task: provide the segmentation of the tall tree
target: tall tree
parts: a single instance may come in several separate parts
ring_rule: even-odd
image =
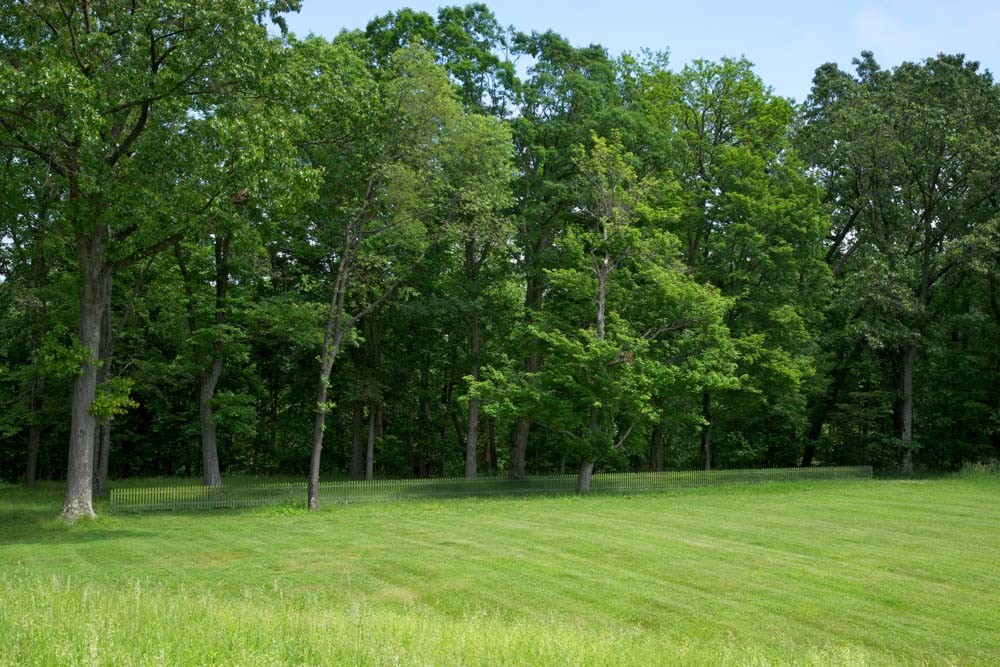
[[[823,301],[828,291],[828,271],[822,260],[820,242],[826,226],[818,192],[790,145],[794,109],[788,101],[773,94],[755,73],[749,60],[723,58],[720,62],[696,61],[673,74],[654,59],[639,76],[640,106],[668,143],[666,168],[680,179],[679,216],[670,227],[684,243],[684,259],[692,275],[719,288],[734,303],[726,318],[739,359],[740,386],[725,382],[721,376],[706,375],[723,383],[702,386],[699,456],[702,467],[708,469],[719,454],[713,446],[727,436],[740,443],[742,461],[730,452],[728,462],[754,465],[792,462],[797,456],[808,381],[814,372],[816,340],[821,329]]]
[[[329,187],[311,214],[330,246],[330,273],[333,280],[321,354],[308,493],[310,508],[318,508],[318,484],[330,374],[346,338],[352,334],[358,322],[393,295],[409,274],[405,266],[417,264],[430,246],[442,239],[453,213],[463,206],[478,206],[476,184],[491,177],[493,165],[503,160],[490,157],[508,151],[496,122],[482,124],[464,115],[446,75],[419,49],[401,49],[387,67],[369,76],[372,98],[379,102],[359,115],[337,121],[348,123],[355,141],[344,142],[342,136],[329,137],[320,120],[316,144],[306,150],[314,164],[328,166]],[[459,151],[477,155],[484,161],[473,164],[455,158]],[[344,150],[357,151],[347,160]]]
[[[962,56],[943,55],[918,63],[905,63],[892,70],[881,69],[869,51],[854,61],[857,73],[853,76],[829,64],[818,69],[807,105],[801,144],[825,181],[828,198],[834,208],[834,224],[828,254],[835,259],[835,270],[842,275],[844,296],[861,305],[848,323],[866,345],[890,352],[895,379],[893,408],[896,437],[902,470],[910,473],[919,439],[914,437],[914,381],[921,344],[937,312],[931,306],[950,274],[961,271],[978,253],[985,227],[994,224],[1000,190],[1000,94],[990,75]]]
[[[112,276],[118,269],[168,245],[176,229],[165,214],[176,177],[172,164],[183,164],[196,156],[184,129],[202,123],[213,114],[212,93],[240,94],[240,80],[251,80],[267,35],[260,22],[276,5],[252,0],[174,3],[140,2],[125,4],[62,3],[55,0],[27,3],[9,0],[0,5],[3,40],[0,45],[0,146],[39,158],[52,170],[67,194],[60,227],[73,237],[80,280],[78,339],[89,355],[74,383],[67,488],[62,515],[69,521],[92,514],[93,445],[97,421],[91,411],[97,388],[102,321],[109,305]]]

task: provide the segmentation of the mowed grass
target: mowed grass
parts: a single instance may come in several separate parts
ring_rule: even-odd
[[[0,487],[0,664],[426,665],[879,664],[1000,664],[1000,477],[974,476],[927,481],[822,482],[695,489],[628,497],[477,499],[327,507],[317,515],[296,509],[106,516],[68,528],[56,519],[60,490],[53,486],[28,494],[15,487]]]

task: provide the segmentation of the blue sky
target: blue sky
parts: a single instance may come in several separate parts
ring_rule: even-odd
[[[586,0],[496,0],[488,3],[501,23],[524,31],[554,29],[579,45],[601,43],[613,54],[647,47],[656,50],[669,49],[675,68],[693,59],[744,55],[756,64],[759,75],[779,94],[802,100],[808,93],[814,68],[831,60],[846,68],[861,50],[872,50],[882,66],[894,66],[905,60],[917,60],[942,52],[963,53],[997,74],[1000,69],[1000,1],[958,0],[949,3],[920,0],[845,1],[837,2],[735,2],[724,0],[709,3],[624,0],[597,2]],[[405,6],[435,14],[438,6],[466,1],[372,0],[352,3],[328,0],[304,0],[302,13],[288,17],[291,30],[302,37],[310,32],[332,37],[345,28],[363,28],[370,19]]]

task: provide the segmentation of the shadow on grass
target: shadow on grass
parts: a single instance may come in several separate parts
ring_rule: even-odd
[[[157,533],[150,531],[99,527],[77,525],[72,527],[64,524],[60,527],[46,524],[31,526],[22,524],[11,530],[4,530],[0,535],[0,547],[15,545],[42,544],[48,545],[63,544],[84,544],[102,541],[153,537]],[[7,519],[4,514],[0,512],[0,523]]]
[[[154,533],[130,529],[115,518],[106,516],[106,507],[100,502],[95,506],[100,517],[96,520],[81,520],[70,526],[59,517],[64,489],[63,485],[58,483],[41,483],[29,490],[19,486],[7,486],[0,489],[0,546],[22,544],[73,544],[148,536]]]

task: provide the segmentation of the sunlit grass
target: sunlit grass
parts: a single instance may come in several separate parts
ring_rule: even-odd
[[[1000,478],[982,475],[920,482],[832,482],[686,490],[630,497],[455,500],[328,508],[316,515],[289,506],[245,511],[106,516],[68,528],[56,519],[60,489],[50,486],[27,494],[13,487],[0,488],[0,664],[207,664],[230,665],[311,664],[489,664],[997,664],[1000,651]]]

